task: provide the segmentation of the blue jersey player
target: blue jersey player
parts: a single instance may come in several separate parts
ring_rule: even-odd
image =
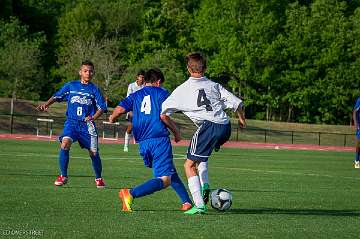
[[[356,154],[355,158],[354,167],[358,169],[360,168],[360,98],[359,96],[355,104],[353,112],[353,116],[354,124],[356,132]]]
[[[68,173],[69,153],[72,143],[78,141],[82,148],[86,148],[89,152],[90,157],[92,161],[92,165],[95,172],[95,180],[97,188],[104,188],[105,184],[102,178],[102,165],[98,148],[98,135],[94,121],[107,111],[107,105],[98,87],[91,82],[95,72],[93,63],[89,61],[83,61],[79,71],[80,79],[66,83],[62,88],[49,98],[47,102],[38,106],[37,109],[41,111],[46,111],[49,107],[51,105],[56,102],[66,101],[67,103],[66,120],[64,126],[63,132],[59,139],[61,143],[61,147],[59,155],[60,176],[58,176],[55,182],[55,186],[64,186],[68,181]]]
[[[120,115],[130,111],[133,112],[132,118],[133,132],[134,137],[139,146],[139,151],[146,167],[152,168],[154,177],[146,182],[131,189],[124,188],[119,191],[119,196],[122,201],[122,210],[128,212],[132,212],[132,205],[133,199],[148,195],[165,188],[171,185],[180,197],[182,205],[180,209],[186,211],[192,207],[190,199],[185,187],[182,182],[177,173],[173,161],[172,148],[167,127],[172,131],[175,137],[175,142],[180,141],[180,134],[175,124],[171,121],[169,117],[164,117],[160,118],[161,106],[169,94],[166,90],[160,87],[164,80],[164,77],[161,71],[157,69],[151,69],[145,73],[145,86],[141,89],[131,94],[119,103],[119,105],[115,108],[113,113],[109,118],[109,122],[114,122]]]

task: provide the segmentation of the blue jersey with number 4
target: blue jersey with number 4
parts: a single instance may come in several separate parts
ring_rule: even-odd
[[[80,121],[84,121],[85,117],[94,115],[98,109],[102,109],[105,113],[107,110],[107,106],[105,101],[99,89],[96,85],[91,82],[87,84],[82,84],[79,80],[66,83],[62,88],[53,95],[56,101],[67,101],[67,108],[66,115],[68,119],[76,120]]]
[[[152,138],[164,137],[168,137],[169,133],[165,124],[161,121],[160,117],[161,109],[162,104],[169,95],[169,93],[164,89],[159,87],[151,86],[145,86],[145,87],[131,94],[126,98],[119,103],[119,106],[123,107],[127,112],[131,111],[133,112],[132,119],[133,129],[133,133],[134,137],[137,142]]]

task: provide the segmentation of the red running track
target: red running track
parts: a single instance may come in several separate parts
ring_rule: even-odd
[[[355,152],[355,147],[328,146],[324,146],[303,144],[285,144],[263,143],[243,142],[237,141],[229,141],[221,147],[234,148],[245,148],[268,149],[276,149],[299,150],[306,150],[329,151],[346,151]],[[0,134],[0,139],[8,139],[34,141],[58,141],[58,136],[52,136],[51,138],[47,137],[39,137],[35,135],[15,134]],[[117,140],[102,139],[100,136],[100,143],[105,144],[123,144],[125,139],[121,138]],[[183,140],[179,143],[171,142],[175,146],[189,146],[189,140]]]

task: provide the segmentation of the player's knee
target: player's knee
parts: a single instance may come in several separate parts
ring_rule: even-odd
[[[61,149],[66,150],[70,150],[71,146],[71,141],[65,140],[66,141],[62,141],[61,145]]]
[[[89,150],[89,153],[90,157],[95,157],[96,156],[98,152],[94,150]]]
[[[170,186],[171,182],[171,177],[169,176],[164,176],[159,178],[163,181],[164,188],[168,188],[166,187]]]
[[[187,159],[184,164],[184,168],[187,169],[197,168],[196,167],[196,163],[194,161]]]

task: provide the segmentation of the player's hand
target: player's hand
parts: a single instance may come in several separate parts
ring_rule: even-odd
[[[239,120],[240,129],[241,128],[246,128],[246,121],[244,117],[240,117]]]
[[[86,118],[85,116],[85,121],[88,122],[89,121],[93,121],[94,120],[93,116],[87,116]]]
[[[114,120],[113,115],[110,115],[108,120],[109,120],[110,123],[114,123]]]
[[[46,111],[48,109],[48,105],[45,103],[43,104],[41,104],[36,107],[37,110],[40,111]]]
[[[174,137],[174,141],[177,143],[181,141],[181,136],[179,132],[175,134]]]

